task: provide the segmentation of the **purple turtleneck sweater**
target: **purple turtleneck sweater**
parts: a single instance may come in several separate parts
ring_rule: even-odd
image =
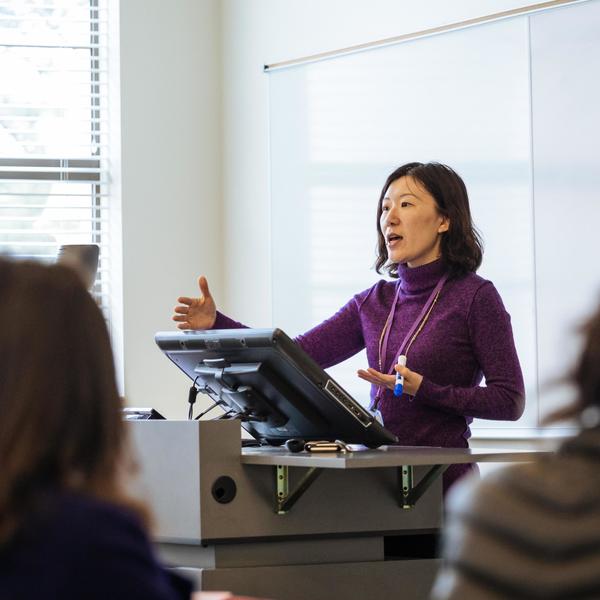
[[[491,282],[471,273],[447,281],[424,327],[410,348],[407,357],[407,368],[424,376],[422,383],[414,398],[405,394],[398,398],[388,389],[384,390],[379,406],[385,427],[398,436],[400,445],[455,447],[467,447],[473,417],[498,420],[517,420],[524,410],[524,383],[514,343],[509,316],[496,289]],[[414,269],[402,264],[398,269],[399,281],[380,281],[370,288],[356,295],[332,317],[294,340],[324,369],[336,364],[366,348],[369,366],[387,373],[395,362],[395,354],[445,270],[444,262],[440,259]],[[379,341],[398,286],[400,286],[399,298],[388,340],[386,364],[379,366]],[[473,467],[467,465],[452,465],[444,475],[444,488]],[[244,327],[219,312],[213,328]],[[484,376],[486,385],[479,386]],[[372,386],[371,396],[377,389]]]

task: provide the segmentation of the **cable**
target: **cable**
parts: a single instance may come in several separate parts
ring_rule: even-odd
[[[237,418],[234,416],[235,417],[231,417],[229,416],[233,413],[237,416],[238,412],[237,414],[233,409],[230,409],[222,415],[219,416],[212,419],[213,420],[227,420],[231,418]]]
[[[214,399],[215,391],[206,384],[200,389],[195,386],[200,376],[199,374],[194,380],[192,385],[189,390],[188,395],[189,410],[188,411],[188,420],[198,420],[216,407],[220,405],[228,406],[227,402],[222,399],[223,392],[223,387],[220,391],[217,400]],[[264,422],[268,420],[264,415],[258,415],[253,413],[252,409],[246,408],[240,411],[230,408],[223,414],[212,420],[239,419],[243,422]],[[213,404],[199,414],[194,419],[193,414],[193,407],[196,401],[199,392],[205,393],[213,400]]]
[[[195,404],[197,395],[199,391],[196,387],[196,383],[199,377],[199,374],[194,380],[194,381],[188,392],[188,399],[189,407],[188,416],[188,420],[193,420],[193,405]]]
[[[199,414],[195,417],[195,420],[198,420],[212,410],[217,406],[224,404],[221,400],[217,400],[219,401],[214,402],[211,406]]]

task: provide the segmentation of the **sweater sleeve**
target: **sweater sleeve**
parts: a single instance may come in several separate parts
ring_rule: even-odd
[[[359,302],[355,296],[334,315],[295,339],[295,342],[323,368],[327,368],[343,361],[357,353],[364,348],[365,344],[359,312]]]
[[[600,562],[600,509],[598,489],[598,460],[593,455],[542,456],[533,462],[498,469],[479,481],[468,477],[453,488],[446,501],[447,518],[442,545],[444,565],[434,589],[433,598],[437,600],[520,598],[600,598],[600,581],[598,577]]]
[[[480,482],[472,478],[466,478],[453,488],[446,501],[447,519],[443,537],[442,550],[444,561],[432,590],[432,600],[456,600],[464,598],[479,598],[483,600],[499,600],[503,598],[521,597],[519,587],[514,585],[515,574],[525,575],[522,581],[527,586],[532,574],[527,572],[530,562],[512,533],[519,527],[512,523],[508,529],[501,528],[496,518],[499,514],[503,520],[514,520],[511,512],[504,519],[502,512],[509,504],[513,509],[520,504],[519,496],[514,497],[514,489],[507,493],[505,486],[486,478]],[[517,519],[521,516],[523,507],[519,507]]]
[[[438,385],[425,377],[415,397],[420,402],[454,414],[470,417],[499,420],[516,420],[523,414],[525,393],[523,378],[514,342],[509,316],[496,289],[491,282],[487,282],[476,291],[468,316],[468,327],[473,351],[485,378],[486,386],[461,387],[450,385]]]
[[[247,328],[249,327],[229,317],[218,311],[215,322],[211,329],[230,329]]]
[[[296,343],[323,368],[327,368],[343,361],[362,350],[365,346],[359,312],[360,303],[357,297],[353,297],[334,315],[308,331],[293,339]],[[212,329],[246,328],[246,326],[217,311],[217,317]]]

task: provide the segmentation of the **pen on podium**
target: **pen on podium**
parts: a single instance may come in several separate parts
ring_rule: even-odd
[[[399,397],[402,395],[403,391],[404,378],[400,372],[396,372],[396,376],[394,390],[394,396]],[[405,355],[399,355],[397,364],[401,366],[406,366],[406,360],[407,360]]]

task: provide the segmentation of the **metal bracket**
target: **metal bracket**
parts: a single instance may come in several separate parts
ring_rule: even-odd
[[[295,489],[290,494],[289,489],[289,473],[288,466],[276,465],[276,482],[277,492],[275,512],[281,515],[286,514],[296,502],[317,478],[322,473],[323,469],[312,467],[308,471],[300,481]]]
[[[398,482],[399,486],[398,503],[402,509],[412,509],[417,502],[437,478],[444,473],[450,465],[434,465],[423,477],[417,485],[413,485],[413,465],[404,465],[398,469]],[[323,469],[314,467],[310,468],[292,492],[289,491],[289,467],[282,465],[276,465],[276,487],[277,491],[276,498],[275,512],[281,515],[286,514],[323,471]]]
[[[404,509],[413,509],[416,503],[436,479],[445,472],[450,465],[446,464],[442,465],[434,465],[423,477],[415,487],[413,484],[413,465],[404,465],[398,469],[399,497],[398,496],[399,505]]]

